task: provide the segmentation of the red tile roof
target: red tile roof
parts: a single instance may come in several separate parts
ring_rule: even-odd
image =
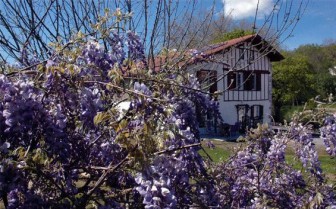
[[[271,61],[279,61],[285,58],[273,47],[269,44],[259,35],[247,35],[245,36],[230,40],[220,43],[208,46],[203,48],[203,53],[207,55],[213,55],[233,46],[235,46],[245,42],[251,42],[251,45],[257,48],[261,53],[266,52]]]
[[[168,53],[168,55],[160,55],[155,57],[154,62],[150,62],[149,66],[155,69],[155,71],[159,71],[165,65],[170,61],[170,64],[179,66],[179,67],[201,61],[210,61],[206,57],[219,53],[228,48],[239,45],[245,42],[250,42],[252,46],[256,47],[261,53],[266,53],[266,56],[269,57],[270,61],[279,61],[285,58],[277,50],[268,43],[259,35],[248,35],[241,37],[227,41],[207,46],[195,51],[197,51],[196,55],[192,56],[192,50],[184,52],[173,51]]]

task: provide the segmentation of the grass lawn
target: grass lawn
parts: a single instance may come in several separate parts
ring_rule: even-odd
[[[206,142],[204,141],[202,142],[205,153],[202,149],[199,153],[204,157],[209,157],[205,154],[207,153],[211,158],[214,162],[219,162],[228,159],[233,152],[234,154],[234,149],[236,149],[243,145],[242,143],[229,142],[223,141],[212,140],[211,142],[215,145],[215,148],[213,149],[208,148],[205,144]]]
[[[218,162],[229,159],[230,155],[234,153],[234,150],[244,146],[244,143],[228,142],[226,141],[212,140],[212,142],[215,146],[215,148],[211,149],[206,146],[206,141],[202,142],[205,152],[201,150],[200,153],[203,157],[207,157],[207,153],[214,162]],[[327,177],[329,182],[336,184],[336,158],[331,158],[325,151],[322,146],[318,146],[317,148],[319,155],[319,159],[321,163],[321,166]],[[295,158],[294,151],[291,147],[287,149],[286,161],[291,164],[297,169],[301,169],[301,165]],[[0,201],[0,209],[4,208],[2,201]]]
[[[333,103],[329,104],[321,104],[320,107],[323,108],[336,108],[336,103]]]
[[[206,155],[201,149],[200,154],[206,158],[208,154],[214,162],[219,162],[228,159],[230,155],[234,153],[234,149],[236,149],[244,145],[243,143],[229,142],[226,141],[212,140],[212,142],[216,147],[213,149],[208,148],[205,141],[202,142],[204,149],[207,153]],[[322,146],[316,146],[319,156],[319,161],[320,159],[322,169],[326,176],[329,182],[336,184],[336,158],[332,158],[327,154]],[[290,164],[297,169],[301,169],[302,166],[295,157],[294,151],[292,148],[288,148],[286,152],[286,161]]]

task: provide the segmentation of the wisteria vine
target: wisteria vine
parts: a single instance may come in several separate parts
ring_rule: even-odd
[[[200,91],[198,81],[194,76],[178,70],[152,73],[146,59],[142,43],[136,33],[111,30],[108,36],[102,32],[110,45],[107,50],[101,46],[98,38],[84,37],[74,37],[70,44],[55,48],[49,60],[43,62],[29,61],[26,54],[23,64],[36,63],[27,71],[16,70],[0,77],[0,197],[6,208],[270,208],[301,208],[305,207],[322,208],[335,205],[335,191],[326,182],[319,164],[311,135],[306,127],[293,123],[288,133],[275,135],[266,128],[261,126],[252,133],[246,146],[237,152],[227,161],[218,164],[205,161],[199,153],[201,146],[196,115],[196,107],[200,107],[220,120],[218,112],[218,103],[210,98],[206,93]],[[329,117],[321,131],[329,154],[335,156],[336,134],[335,117]],[[285,161],[285,151],[289,143],[294,143],[297,148],[297,157],[302,163],[303,169],[298,171]]]

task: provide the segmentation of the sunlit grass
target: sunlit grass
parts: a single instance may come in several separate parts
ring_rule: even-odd
[[[336,108],[336,103],[331,103],[333,104],[322,104],[321,103],[320,108]]]
[[[231,153],[230,152],[229,150],[225,150],[221,148],[215,147],[214,149],[208,148],[207,147],[203,149],[205,150],[200,150],[199,152],[202,157],[208,158],[209,155],[212,161],[213,160],[215,162],[220,162],[225,160],[229,158]]]
[[[239,143],[222,141],[211,141],[216,147],[212,149],[207,147],[205,141],[202,142],[204,149],[199,151],[199,152],[202,157],[206,158],[210,157],[214,162],[221,162],[226,160],[234,153],[234,149],[244,145],[243,143]],[[326,176],[331,183],[336,184],[336,158],[333,158],[326,154],[326,153],[322,148],[318,148],[317,150],[319,154],[319,159],[321,163],[321,167]],[[299,170],[303,169],[301,164],[298,159],[295,158],[295,154],[293,148],[288,148],[286,151],[286,162],[294,168]],[[4,208],[2,201],[0,201],[0,209]]]
[[[205,152],[202,150],[198,151],[203,157],[207,158],[208,154],[213,161],[214,162],[221,162],[228,159],[234,152],[233,150],[235,147],[244,146],[240,143],[229,142],[223,141],[211,141],[217,146],[213,149],[206,147],[206,143],[203,141],[203,145]],[[319,154],[319,159],[321,163],[321,167],[327,178],[329,182],[336,184],[336,158],[332,158],[332,157],[326,154],[325,150],[318,148],[317,150]],[[295,156],[294,150],[291,148],[286,149],[286,159],[285,157],[286,162],[294,168],[298,170],[302,170],[303,169],[302,165],[299,161]]]

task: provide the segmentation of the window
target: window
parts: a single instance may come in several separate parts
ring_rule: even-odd
[[[261,105],[254,105],[250,106],[246,104],[241,104],[243,105],[236,105],[237,113],[237,123],[238,121],[240,125],[240,129],[244,130],[248,127],[257,127],[258,122],[260,124],[264,123],[263,122],[263,106]]]
[[[240,130],[244,130],[249,126],[250,120],[249,116],[248,115],[248,110],[249,106],[247,105],[241,104],[243,105],[236,105],[237,115],[237,123],[239,123],[239,128]]]
[[[238,122],[242,122],[247,116],[248,109],[248,105],[236,105],[237,112]]]
[[[257,127],[258,122],[260,124],[264,123],[263,122],[263,106],[261,105],[252,105],[250,108],[250,113],[251,123],[252,127]]]
[[[200,84],[201,89],[211,94],[212,97],[217,90],[217,71],[213,70],[200,70],[195,73]]]
[[[228,90],[234,90],[236,87],[236,72],[229,72],[227,75],[227,86]]]
[[[250,108],[250,112],[251,118],[256,119],[262,119],[263,117],[263,106],[261,105],[252,105]]]
[[[242,72],[230,72],[227,77],[227,88],[230,90],[244,90],[244,73]]]
[[[261,89],[261,75],[260,73],[256,73],[249,71],[246,71],[242,72],[230,72],[227,77],[227,88],[230,90],[242,90],[249,91],[253,90],[260,91]]]
[[[245,76],[244,90],[253,90],[260,91],[261,89],[261,74],[259,73],[247,72],[246,71]]]

